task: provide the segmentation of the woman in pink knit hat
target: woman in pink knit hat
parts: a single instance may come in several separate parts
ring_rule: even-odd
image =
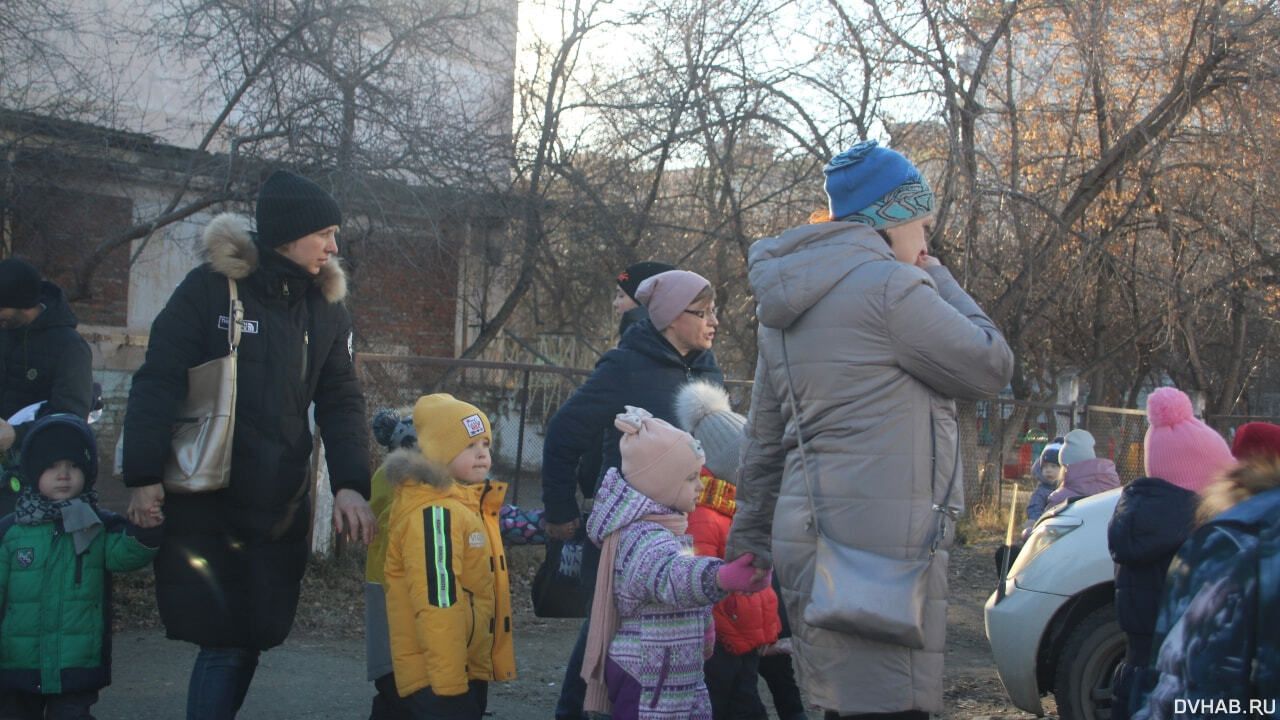
[[[1235,461],[1224,438],[1194,416],[1188,395],[1170,386],[1155,390],[1147,399],[1148,427],[1144,445],[1145,476],[1124,487],[1108,529],[1108,546],[1115,565],[1116,604],[1120,624],[1128,638],[1126,657],[1114,676],[1111,716],[1114,720],[1128,720],[1131,710],[1129,703],[1132,689],[1141,683],[1140,676],[1151,661],[1152,639],[1168,566],[1179,547],[1192,532],[1200,494]]]
[[[581,525],[581,511],[577,496],[579,465],[592,449],[599,450],[601,460],[590,463],[601,470],[620,466],[620,432],[615,426],[615,416],[627,406],[643,407],[656,417],[671,422],[675,420],[674,401],[679,387],[696,378],[723,386],[723,377],[711,349],[718,324],[711,282],[696,273],[676,270],[653,275],[640,283],[634,294],[650,314],[629,327],[616,348],[606,352],[577,391],[559,408],[547,426],[542,455],[542,496],[548,536],[559,541],[572,539]],[[586,720],[582,708],[583,685],[579,678],[588,622],[584,625],[568,661],[555,716],[557,720]],[[583,547],[582,582],[584,592],[591,593],[599,554],[590,542]],[[593,478],[590,489],[597,492],[602,480]]]

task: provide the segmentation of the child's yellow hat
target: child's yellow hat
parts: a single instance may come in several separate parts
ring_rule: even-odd
[[[414,406],[413,420],[421,452],[427,459],[444,467],[472,443],[479,439],[486,438],[492,443],[491,427],[487,416],[473,405],[459,400],[444,392],[420,397]]]

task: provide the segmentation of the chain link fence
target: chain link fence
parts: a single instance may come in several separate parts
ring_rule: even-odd
[[[447,392],[480,408],[489,416],[494,433],[494,477],[509,483],[508,502],[520,506],[541,507],[540,469],[546,423],[592,371],[588,369],[541,365],[392,355],[358,354],[356,360],[371,414],[384,407],[407,411],[422,393]],[[965,475],[965,500],[968,510],[1008,508],[1011,489],[1018,486],[1022,499],[1035,487],[1030,468],[1047,442],[1079,426],[1094,435],[1096,455],[1113,460],[1123,484],[1143,475],[1143,439],[1146,429],[1145,411],[1120,408],[1045,404],[1002,398],[986,400],[957,402],[957,416]],[[1205,420],[1229,441],[1236,427],[1250,421],[1280,422],[1276,417],[1217,416]],[[732,406],[744,414],[749,411],[750,381],[728,380]],[[381,448],[375,449],[375,458],[382,458]]]

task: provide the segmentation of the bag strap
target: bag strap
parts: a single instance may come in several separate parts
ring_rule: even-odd
[[[811,511],[812,521],[817,536],[828,538],[821,529],[809,475],[800,415],[786,344],[786,330],[780,330],[782,351],[789,392],[789,399],[795,421],[804,478],[804,483]],[[953,478],[941,503],[932,503],[932,510],[938,514],[939,520],[938,527],[931,541],[929,555],[932,556],[936,551],[945,533],[946,518],[949,517],[948,503],[955,484]],[[933,483],[931,478],[931,501]]]
[[[238,289],[236,280],[228,275],[229,297],[228,330],[228,337],[229,355],[236,355],[241,338],[244,312],[242,301],[238,298]]]

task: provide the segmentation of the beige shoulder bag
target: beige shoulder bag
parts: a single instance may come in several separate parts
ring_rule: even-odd
[[[188,369],[188,394],[177,408],[174,418],[170,453],[165,464],[163,482],[166,492],[183,494],[214,491],[227,487],[230,480],[237,384],[237,354],[244,311],[238,296],[236,281],[228,276],[230,304],[227,319],[228,354]]]

